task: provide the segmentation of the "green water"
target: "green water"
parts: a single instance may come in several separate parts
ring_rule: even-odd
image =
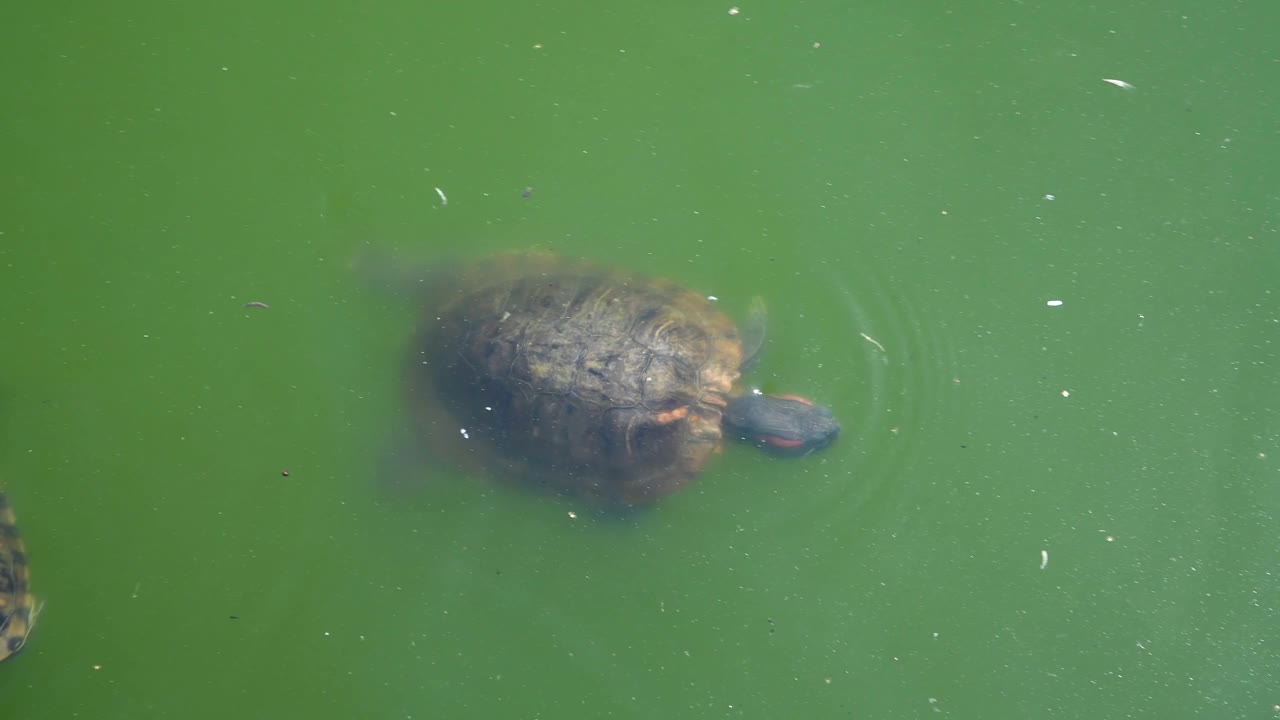
[[[26,650],[0,667],[0,718],[925,718],[1274,718],[1280,715],[1278,378],[1277,62],[1273,5],[996,3],[968,9],[934,3],[766,3],[729,15],[730,3],[178,4],[126,2],[12,7],[0,25],[0,75],[8,98],[0,129],[0,477],[20,517],[43,614]],[[834,407],[847,430],[826,453],[788,462],[732,445],[695,486],[636,517],[601,517],[575,502],[474,479],[406,449],[400,375],[417,310],[393,286],[438,258],[535,247],[670,276],[740,312],[754,293],[770,301],[770,341],[751,385],[806,394]]]

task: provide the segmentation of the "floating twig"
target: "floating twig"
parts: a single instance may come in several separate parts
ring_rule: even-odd
[[[867,341],[874,345],[882,352],[887,354],[887,350],[885,348],[882,344],[872,337],[865,333],[860,333],[860,336]]]

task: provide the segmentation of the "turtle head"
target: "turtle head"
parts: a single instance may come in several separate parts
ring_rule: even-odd
[[[803,455],[825,446],[831,442],[840,431],[840,426],[829,409],[802,397],[787,395],[746,394],[729,400],[724,412],[724,421],[745,439],[759,443],[767,448],[789,455]]]

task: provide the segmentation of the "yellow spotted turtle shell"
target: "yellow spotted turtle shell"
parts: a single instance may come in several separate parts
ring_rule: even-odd
[[[34,598],[29,591],[29,576],[24,546],[16,527],[15,517],[4,493],[0,490],[0,661],[7,659],[22,648],[34,623],[37,610]]]
[[[706,297],[670,282],[537,253],[511,253],[437,274],[411,360],[410,389],[428,447],[474,468],[572,491],[610,504],[637,505],[662,497],[686,484],[722,446],[721,412],[743,361],[742,345],[736,325]]]

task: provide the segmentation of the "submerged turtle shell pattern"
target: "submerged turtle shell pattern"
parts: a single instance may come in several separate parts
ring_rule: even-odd
[[[29,591],[29,576],[24,546],[16,527],[15,519],[4,492],[0,490],[0,662],[16,653],[22,648],[34,623],[37,610],[35,600]]]
[[[415,349],[413,377],[424,405],[445,407],[448,416],[428,415],[433,447],[489,469],[576,491],[609,503],[641,504],[671,493],[692,479],[722,443],[722,411],[742,361],[742,345],[736,325],[706,298],[668,281],[606,270],[545,255],[515,253],[482,263],[456,275],[452,288],[434,303]]]

